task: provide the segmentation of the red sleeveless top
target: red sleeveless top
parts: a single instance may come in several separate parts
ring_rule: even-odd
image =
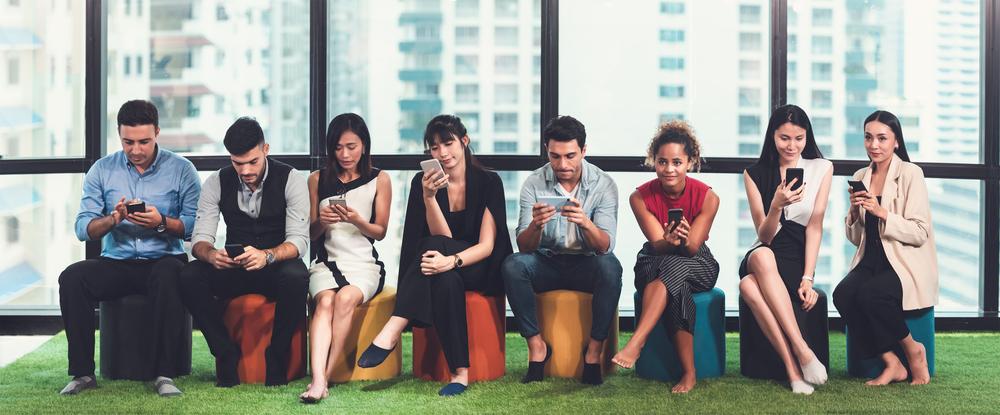
[[[654,179],[641,185],[637,188],[647,209],[655,216],[660,223],[668,223],[668,210],[679,208],[683,210],[683,216],[689,223],[693,223],[695,218],[701,213],[703,203],[711,187],[700,181],[689,176],[685,178],[686,183],[684,191],[679,199],[668,198],[658,179]]]

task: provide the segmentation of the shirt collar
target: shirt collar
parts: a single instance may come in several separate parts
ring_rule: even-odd
[[[154,151],[153,160],[150,165],[146,172],[149,172],[154,170],[160,160],[160,150],[157,143],[154,147]],[[129,159],[127,155],[124,151],[122,151],[125,167],[128,169],[134,168],[136,166]]]
[[[583,189],[587,189],[596,179],[597,176],[592,172],[593,166],[584,159],[581,163],[582,172],[580,181],[577,186]],[[551,163],[548,163],[543,171],[543,177],[549,187],[554,189],[554,186],[558,185],[558,181],[554,174]]]

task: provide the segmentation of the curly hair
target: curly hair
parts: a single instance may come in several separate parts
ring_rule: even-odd
[[[702,164],[700,145],[690,124],[682,120],[674,120],[661,124],[657,132],[651,140],[647,150],[646,165],[652,168],[655,164],[656,154],[663,145],[670,144],[683,144],[686,154],[693,163],[693,171],[699,171]]]

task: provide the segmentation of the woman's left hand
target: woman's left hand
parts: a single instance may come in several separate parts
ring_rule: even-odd
[[[426,276],[431,276],[452,270],[454,267],[454,260],[451,256],[446,256],[437,251],[426,251],[421,258],[421,273]]]
[[[880,205],[877,199],[865,191],[865,196],[858,196],[852,197],[852,206],[859,206],[880,219],[885,220],[887,219],[888,211]]]
[[[797,292],[802,303],[802,309],[809,312],[815,305],[818,299],[818,293],[814,290],[812,281],[803,279]]]
[[[336,204],[332,206],[335,213],[339,215],[345,223],[347,222],[357,226],[363,221],[363,218],[353,209],[345,205]]]

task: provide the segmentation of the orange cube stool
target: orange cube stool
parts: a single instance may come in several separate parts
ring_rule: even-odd
[[[270,345],[276,304],[268,300],[265,296],[257,294],[248,294],[232,299],[227,306],[224,315],[224,322],[229,332],[230,338],[240,347],[242,354],[238,367],[239,378],[242,383],[264,383],[266,376],[265,349]],[[306,376],[306,326],[304,321],[295,331],[292,337],[289,356],[288,381]]]
[[[373,368],[362,368],[355,365],[361,352],[366,349],[389,320],[393,313],[396,297],[396,287],[387,286],[368,302],[358,306],[353,317],[351,329],[345,341],[343,353],[339,356],[335,356],[333,375],[329,380],[336,383],[344,383],[349,381],[368,380],[381,380],[393,378],[400,374],[402,362],[402,351],[400,347],[396,347],[382,364]]]
[[[549,362],[545,367],[545,375],[563,378],[581,378],[583,369],[583,354],[589,342],[592,322],[592,294],[569,290],[554,290],[536,294],[537,313],[541,335],[544,341],[552,347],[552,355]],[[601,356],[603,374],[608,374],[614,371],[615,366],[611,360],[617,349],[618,327],[618,316],[616,310]]]
[[[505,372],[505,298],[486,296],[480,292],[469,291],[465,292],[470,365],[469,370],[469,382],[486,381],[502,377]],[[445,382],[452,377],[435,330],[431,328],[413,328],[413,376],[426,380]]]

